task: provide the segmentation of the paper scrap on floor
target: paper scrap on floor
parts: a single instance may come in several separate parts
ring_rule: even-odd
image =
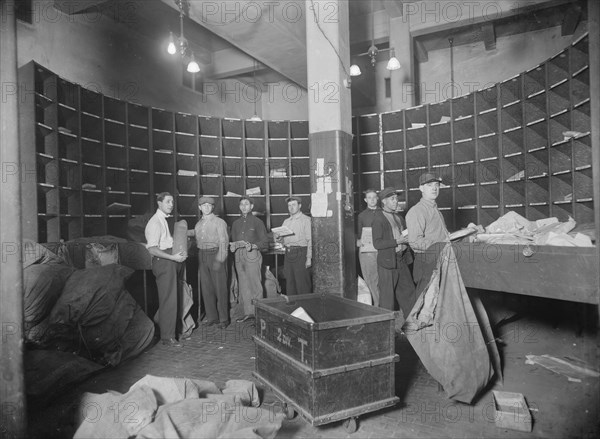
[[[569,381],[576,382],[581,382],[582,379],[589,378],[596,378],[600,377],[600,373],[599,372],[588,367],[586,363],[576,358],[568,357],[558,358],[545,354],[540,356],[534,355],[526,355],[527,359],[525,363],[531,365],[539,364],[540,366],[567,377]]]

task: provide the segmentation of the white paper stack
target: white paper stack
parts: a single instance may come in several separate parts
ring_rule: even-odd
[[[304,309],[303,307],[298,307],[295,311],[291,313],[291,315],[305,321],[310,323],[314,323],[314,321],[308,314]]]

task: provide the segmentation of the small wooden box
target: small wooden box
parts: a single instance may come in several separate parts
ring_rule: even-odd
[[[256,322],[256,368],[255,377],[272,389],[283,401],[290,404],[311,424],[319,425],[356,416],[395,404],[399,399],[395,396],[394,365],[398,358],[394,351],[394,313],[333,295],[310,295],[290,296],[289,301],[282,298],[267,299],[255,302]],[[315,322],[310,323],[290,315],[301,305]]]
[[[496,426],[520,431],[531,432],[532,428],[532,419],[526,402],[524,396],[520,393],[497,391],[493,391],[494,404],[496,411],[495,422]]]

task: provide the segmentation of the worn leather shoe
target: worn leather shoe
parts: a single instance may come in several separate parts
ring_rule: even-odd
[[[255,318],[254,315],[246,315],[241,318],[238,318],[235,322],[242,323]]]
[[[173,338],[169,338],[171,339],[163,339],[162,342],[163,345],[174,347],[181,347],[182,345],[180,342]]]
[[[219,323],[218,321],[206,321],[202,323],[202,326],[207,327],[213,326]]]
[[[218,324],[218,328],[221,329],[225,329],[229,326],[229,322],[227,321],[223,322],[222,322]]]

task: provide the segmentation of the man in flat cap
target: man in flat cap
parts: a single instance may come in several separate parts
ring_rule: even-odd
[[[414,259],[413,274],[415,281],[418,285],[426,271],[427,259],[432,259],[426,257],[426,252],[428,248],[437,243],[444,243],[449,242],[449,234],[445,225],[444,219],[438,208],[435,201],[439,195],[441,178],[433,173],[428,172],[423,174],[419,177],[419,188],[422,194],[422,198],[419,202],[409,209],[406,218],[408,233],[408,241],[415,254]]]
[[[378,285],[380,294],[379,306],[389,310],[394,310],[396,299],[405,317],[409,314],[415,302],[415,286],[408,266],[412,261],[412,256],[408,247],[408,239],[403,232],[405,228],[403,219],[396,212],[398,204],[397,190],[388,186],[378,194],[383,208],[375,214],[372,225],[373,245],[378,250],[377,257],[379,281]]]
[[[184,262],[187,257],[187,252],[172,254],[173,240],[167,221],[174,207],[174,198],[169,192],[162,192],[157,195],[157,211],[150,219],[145,228],[146,246],[152,257],[152,271],[155,276],[158,290],[159,307],[158,322],[162,344],[170,346],[181,346],[181,341],[176,339],[176,328],[178,313],[178,302],[182,296],[181,287],[184,271]]]
[[[229,298],[227,284],[227,273],[226,264],[228,244],[229,241],[226,222],[214,214],[215,200],[211,197],[203,196],[199,198],[198,205],[202,216],[195,226],[194,230],[198,249],[199,267],[198,276],[201,294],[206,310],[206,326],[216,325],[223,330],[229,325]]]
[[[312,262],[312,250],[311,219],[306,215],[301,212],[302,201],[300,197],[296,196],[289,196],[286,200],[290,217],[283,222],[283,225],[292,231],[293,235],[286,236],[282,237],[276,234],[274,235],[276,240],[283,243],[286,250],[284,262],[284,271],[286,282],[286,295],[307,294],[312,293],[312,283],[310,269]]]
[[[235,255],[235,267],[237,275],[239,290],[244,310],[244,316],[236,321],[243,322],[254,317],[254,310],[253,299],[259,299],[263,298],[262,273],[262,252],[268,250],[268,242],[266,228],[263,222],[252,213],[254,206],[253,200],[246,196],[241,196],[239,203],[241,214],[240,218],[236,219],[232,225],[230,249]]]

